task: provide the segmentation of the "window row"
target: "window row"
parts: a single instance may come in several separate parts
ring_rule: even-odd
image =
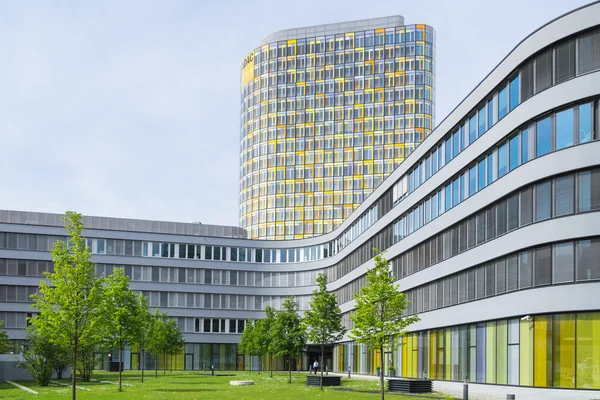
[[[246,323],[245,319],[212,318],[203,317],[196,318],[182,317],[178,317],[177,322],[181,332],[196,333],[219,333],[242,334],[244,331]]]
[[[576,76],[600,69],[600,58],[594,55],[594,46],[600,45],[600,28],[589,32],[572,36],[540,52],[519,67],[517,73],[512,75],[482,102],[430,152],[426,155],[404,176],[394,185],[394,202],[400,201],[403,197],[417,188],[522,102],[542,91]],[[545,118],[538,122],[537,128],[540,132],[534,143],[526,139],[522,143],[531,146],[536,145],[536,149],[523,149],[529,156],[521,162],[531,159],[531,151],[537,157],[548,152],[593,139],[593,109],[586,106],[578,117],[572,109],[566,110],[564,114],[557,113],[554,121]],[[509,168],[502,163],[504,169]],[[495,166],[499,169],[497,160]],[[496,171],[495,176],[500,176]]]
[[[173,308],[197,308],[210,309],[233,310],[248,310],[263,311],[268,305],[280,311],[286,296],[272,296],[250,295],[199,293],[177,292],[148,291],[140,291],[145,296],[150,307]],[[294,296],[294,300],[298,303],[300,310],[309,310],[310,295]]]
[[[484,209],[394,258],[394,275],[399,279],[443,261],[513,230],[537,222],[570,214],[600,210],[600,169],[595,168],[549,179],[522,189],[505,197]],[[397,241],[403,238],[396,234],[393,240]]]
[[[317,270],[290,272],[271,272],[224,270],[197,268],[146,266],[117,265],[105,264],[96,264],[96,274],[100,276],[109,276],[115,268],[123,268],[125,273],[132,282],[148,282],[181,283],[211,285],[265,287],[298,287],[315,285],[316,277],[323,270]],[[18,263],[28,263],[23,260]]]
[[[562,242],[542,246],[512,254],[429,283],[420,287],[406,291],[407,298],[410,302],[407,312],[408,315],[420,313],[516,291],[536,287],[594,280],[600,280],[600,239],[596,237],[582,240]]]

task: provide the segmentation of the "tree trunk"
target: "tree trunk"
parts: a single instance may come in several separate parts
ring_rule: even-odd
[[[272,358],[272,353],[269,353],[269,363],[270,371],[270,375],[271,379],[273,377],[273,373]]]
[[[157,378],[158,370],[158,355],[155,355],[155,378]]]
[[[322,344],[321,349],[321,370],[320,388],[322,390],[323,390],[322,383],[323,379],[324,361],[324,344]]]
[[[172,374],[173,368],[173,353],[171,353],[170,362],[170,371]]]
[[[289,376],[288,383],[292,384],[291,383],[291,362],[292,356],[291,353],[288,357],[288,364]]]
[[[73,364],[71,373],[72,377],[72,400],[76,400],[76,368],[77,348],[77,341],[76,339],[74,344],[73,351]]]
[[[144,383],[144,351],[142,347],[140,349],[140,353],[141,371],[141,382]]]
[[[381,400],[384,400],[384,392],[385,388],[384,383],[384,372],[385,374],[384,365],[384,350],[383,346],[380,346],[380,378],[381,396]]]
[[[119,369],[119,378],[118,383],[119,381],[119,386],[118,391],[121,392],[122,390],[122,371],[123,359],[122,361],[124,350],[124,346],[121,346],[119,349],[120,353],[119,364],[118,371]]]
[[[167,358],[166,351],[163,356],[164,361],[163,370],[163,374],[166,375],[166,362]]]

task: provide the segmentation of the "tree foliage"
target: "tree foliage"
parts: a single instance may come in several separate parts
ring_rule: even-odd
[[[9,339],[7,332],[1,329],[4,325],[4,321],[0,321],[0,354],[8,353],[13,347],[12,343]]]
[[[274,350],[273,338],[276,314],[274,308],[268,305],[265,309],[265,317],[257,322],[255,328],[256,332],[255,337],[255,344],[258,354],[269,354],[269,369],[272,378],[272,356],[275,351]]]
[[[246,325],[243,333],[240,339],[238,346],[238,352],[245,355],[252,356],[256,356],[261,354],[256,344],[257,340],[256,336],[258,332],[255,328],[260,321],[248,321]],[[259,375],[260,373],[260,365],[259,367]]]
[[[166,323],[166,330],[167,332],[165,349],[166,347],[166,353],[170,354],[172,362],[173,355],[183,352],[185,343],[181,332],[178,326],[175,318],[167,318]],[[173,368],[173,364],[171,361],[171,373]]]
[[[309,341],[321,345],[321,381],[320,386],[322,390],[324,358],[324,351],[325,345],[341,340],[346,332],[346,328],[342,324],[342,314],[335,293],[327,293],[327,278],[326,274],[322,273],[317,276],[318,289],[314,290],[312,296],[309,309],[304,316],[304,322],[307,332]]]
[[[150,339],[151,329],[153,321],[153,316],[149,310],[148,305],[144,296],[138,296],[138,303],[137,307],[139,315],[140,333],[136,340],[132,344],[139,346],[141,373],[141,382],[144,382],[145,359],[146,355],[147,346]]]
[[[53,343],[49,338],[38,333],[34,325],[30,325],[26,331],[27,342],[22,354],[24,359],[20,364],[26,368],[40,386],[48,386],[54,370],[62,372],[70,360],[69,351]]]
[[[88,353],[101,339],[101,319],[99,313],[102,295],[102,280],[96,276],[94,265],[90,260],[91,255],[82,233],[84,227],[81,221],[81,215],[74,212],[67,212],[63,218],[66,230],[69,236],[69,244],[63,241],[57,241],[54,245],[51,253],[54,264],[54,273],[44,273],[49,282],[41,281],[39,293],[32,296],[34,303],[31,307],[39,310],[40,314],[32,320],[39,334],[49,338],[51,342],[61,347],[67,348],[71,353],[71,371],[77,370],[78,351],[84,347]],[[76,399],[76,374],[72,372],[72,399]]]
[[[408,305],[405,294],[399,291],[399,285],[394,285],[394,278],[390,271],[390,262],[383,257],[381,252],[377,252],[374,267],[368,270],[366,277],[366,285],[361,288],[360,293],[354,296],[356,302],[355,313],[350,318],[354,322],[354,326],[349,335],[355,341],[366,345],[371,348],[379,350],[381,370],[380,376],[381,398],[384,399],[384,370],[383,366],[384,348],[393,345],[396,338],[407,333],[407,327],[419,320],[418,316],[404,317],[403,315]]]
[[[118,349],[122,357],[126,347],[138,342],[142,333],[142,310],[140,307],[140,302],[141,294],[133,290],[129,287],[129,277],[125,275],[122,268],[115,268],[113,272],[106,278],[102,301],[104,337],[106,342],[110,347]],[[122,368],[119,368],[119,385],[118,390],[122,392]]]
[[[288,382],[291,383],[291,370],[293,360],[297,358],[306,344],[306,334],[302,319],[298,313],[299,306],[293,299],[293,297],[286,297],[283,305],[283,310],[276,315],[272,330],[272,349],[275,354],[288,356],[288,365],[289,377]]]
[[[158,358],[160,354],[166,355],[167,349],[167,339],[168,333],[166,323],[168,316],[166,313],[159,313],[158,309],[155,309],[148,327],[148,335],[146,345],[148,351],[155,356],[155,377],[157,377],[158,365]]]

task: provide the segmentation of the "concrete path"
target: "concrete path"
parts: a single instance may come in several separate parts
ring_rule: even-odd
[[[28,392],[32,394],[37,394],[39,393],[27,387],[21,385],[11,381],[5,381],[5,382],[18,388]]]
[[[515,394],[515,400],[600,400],[600,390],[579,390],[557,389],[548,389],[525,387],[489,385],[469,383],[469,400],[506,400],[506,394]],[[458,399],[462,399],[463,393],[463,385],[461,382],[433,381],[433,391],[446,395],[450,395]],[[379,376],[365,375],[351,374],[351,379],[379,380]],[[349,374],[331,373],[328,374],[347,378]]]

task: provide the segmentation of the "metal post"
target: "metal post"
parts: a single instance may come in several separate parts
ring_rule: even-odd
[[[215,373],[214,369],[214,365],[211,365],[211,371],[213,377],[214,375],[214,371]]]
[[[350,379],[351,373],[351,368],[352,367],[348,366],[348,379]]]
[[[468,383],[466,378],[465,377],[463,384],[463,400],[468,400]]]
[[[327,376],[328,374],[328,366],[325,366],[325,372]]]

